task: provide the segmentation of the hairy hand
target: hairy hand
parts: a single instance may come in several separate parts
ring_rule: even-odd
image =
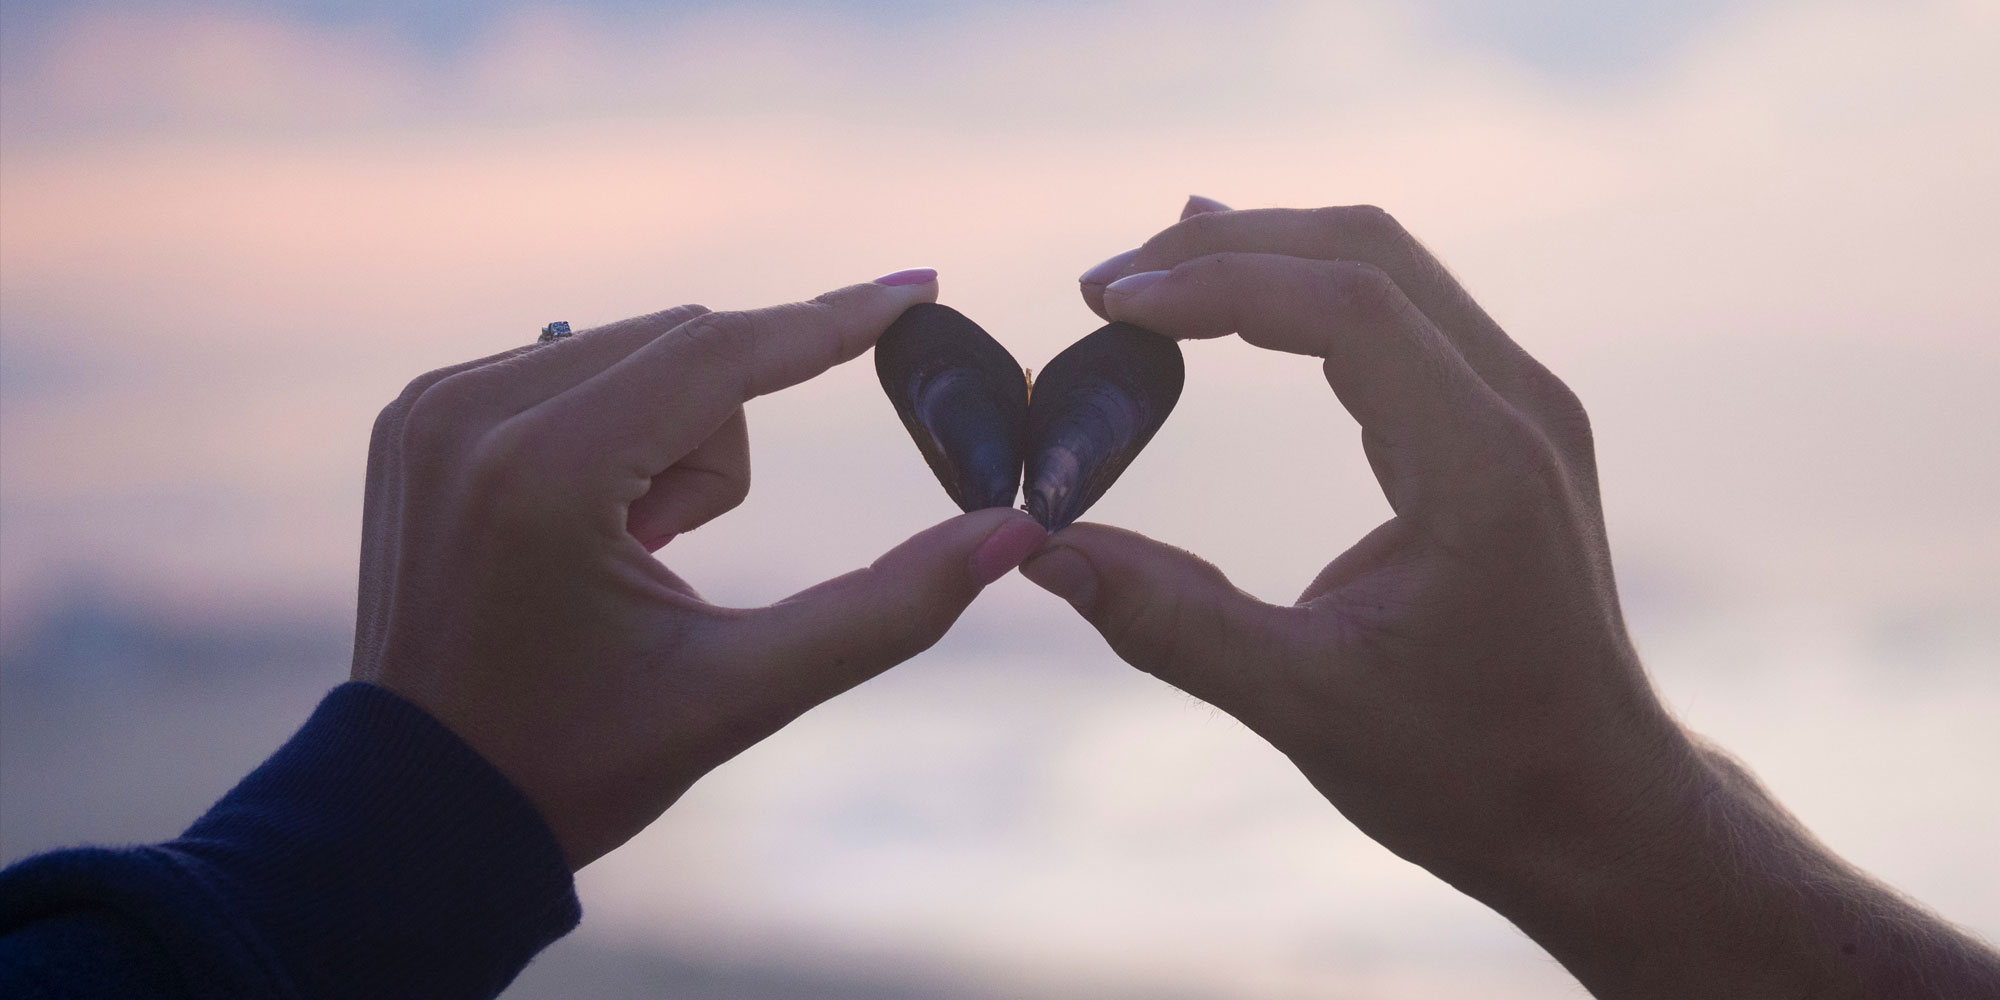
[[[1589,425],[1575,395],[1511,341],[1395,221],[1375,208],[1233,211],[1196,201],[1181,222],[1085,276],[1083,295],[1100,314],[1185,339],[1235,334],[1256,347],[1320,358],[1330,387],[1361,427],[1361,443],[1395,516],[1331,561],[1292,606],[1273,606],[1237,590],[1216,568],[1184,551],[1111,527],[1080,524],[1058,534],[1022,571],[1070,601],[1128,662],[1228,711],[1284,751],[1337,807],[1382,844],[1478,895],[1592,855],[1621,850],[1625,834],[1649,822],[1694,765],[1693,749],[1653,696],[1621,623],[1598,501]]]
[[[2000,955],[1868,878],[1817,843],[1737,763],[1686,735],[1658,702],[1625,634],[1603,525],[1589,425],[1574,394],[1511,341],[1400,225],[1373,207],[1232,212],[1208,199],[1191,200],[1179,224],[1084,275],[1084,298],[1103,315],[1188,339],[1235,334],[1257,347],[1321,358],[1328,383],[1361,428],[1362,445],[1395,516],[1333,559],[1292,606],[1272,606],[1233,588],[1219,570],[1184,551],[1114,528],[1077,524],[1053,536],[1022,572],[1072,603],[1128,662],[1226,710],[1275,744],[1361,830],[1511,918],[1601,997],[1650,998],[1709,996],[1915,997],[2000,995]]]

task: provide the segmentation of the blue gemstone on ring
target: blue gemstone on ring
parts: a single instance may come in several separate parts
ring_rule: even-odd
[[[566,321],[555,321],[543,327],[537,342],[544,343],[567,337],[572,335],[570,324]]]

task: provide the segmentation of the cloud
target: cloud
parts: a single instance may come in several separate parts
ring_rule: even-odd
[[[1599,3],[1588,0],[1437,0],[1421,6],[1427,26],[1441,37],[1463,46],[1496,50],[1549,75],[1600,84],[1654,71],[1692,42],[1726,31],[1729,21],[1772,5],[1766,0],[1750,3],[1717,0],[1631,0],[1619,3]]]
[[[1561,5],[1545,37],[1597,36],[1593,57],[1644,64],[1610,82],[1460,38],[1389,5],[974,5],[892,21],[841,7],[700,8],[669,21],[511,6],[447,45],[365,18],[139,5],[56,17],[34,59],[9,60],[0,158],[1,598],[12,612],[65,577],[108,578],[125,593],[249,606],[292,587],[339,607],[351,596],[363,442],[371,414],[419,371],[522,343],[549,319],[591,324],[691,300],[723,308],[791,299],[909,265],[939,266],[946,295],[1033,364],[1095,325],[1074,295],[1075,274],[1165,225],[1191,190],[1246,206],[1380,202],[1426,239],[1516,336],[1575,386],[1593,411],[1614,546],[1653,668],[1682,714],[1798,790],[1811,820],[1956,914],[1993,921],[1990,883],[1944,876],[1888,846],[1913,823],[1943,829],[1940,858],[1973,857],[1995,819],[1926,808],[1884,774],[1863,794],[1810,763],[1852,745],[1929,747],[1974,785],[1986,761],[1975,720],[1999,614],[1999,335],[1999,19],[1990,3],[1767,3],[1659,30]],[[935,655],[818,713],[703,787],[593,887],[599,910],[732,948],[793,933],[827,950],[908,947],[1075,971],[1190,966],[1218,976],[1272,969],[1265,994],[1330,983],[1414,996],[1492,962],[1549,972],[1513,932],[1356,839],[1291,773],[1226,720],[1120,672],[1093,635],[1024,582],[1000,584]],[[1180,411],[1093,515],[1196,549],[1258,595],[1287,600],[1327,558],[1387,514],[1345,416],[1312,364],[1222,342],[1188,345],[1191,380]],[[668,548],[675,568],[727,603],[764,602],[858,565],[950,511],[862,363],[750,406],[758,485],[744,507]],[[1312,912],[1333,898],[1368,922]],[[1450,962],[1410,941],[1451,941]]]
[[[1996,404],[1978,388],[1995,366],[2000,152],[1993,112],[1995,19],[1976,5],[1759,7],[1689,46],[1647,87],[1593,95],[1563,90],[1504,62],[1467,56],[1382,7],[1250,4],[1196,16],[1187,8],[982,6],[907,23],[862,22],[831,8],[700,10],[646,32],[573,12],[512,8],[444,64],[361,22],[316,29],[234,8],[187,17],[166,8],[90,13],[52,43],[5,153],[4,336],[99,377],[56,398],[8,393],[10,494],[59,511],[123,476],[166,486],[223,483],[272,507],[269,531],[298,532],[297,509],[355,504],[354,450],[325,451],[419,370],[497,350],[554,317],[589,323],[694,299],[721,306],[789,299],[916,262],[944,267],[947,294],[1033,359],[1087,328],[1068,281],[1089,262],[1143,238],[1194,188],[1247,205],[1371,201],[1388,205],[1451,262],[1478,296],[1597,408],[1614,525],[1627,560],[1691,555],[1741,595],[1845,588],[1838,600],[1922,603],[1978,591],[2000,576],[1988,511],[2000,474],[1982,436]],[[1268,472],[1303,451],[1323,455],[1269,513],[1313,525],[1314,549],[1330,549],[1383,515],[1362,464],[1292,414],[1350,433],[1312,374],[1283,360],[1205,344],[1185,412],[1104,510],[1224,558],[1257,593],[1286,596],[1314,567],[1246,519],[1194,514],[1271,505]],[[879,500],[826,515],[887,526],[800,572],[828,573],[865,559],[937,510],[895,490],[928,490],[859,374],[757,405],[768,482]],[[329,592],[351,586],[344,538],[306,545],[289,533],[252,549],[334,560],[316,572]],[[78,137],[84,109],[161,103],[160,122]],[[723,524],[712,535],[751,546],[788,540]],[[346,532],[349,512],[307,521],[307,532]],[[840,468],[804,456],[833,446],[850,456]],[[821,438],[788,428],[810,409]],[[780,515],[753,502],[741,521]]]
[[[973,0],[932,4],[886,0],[822,0],[806,3],[705,0],[663,5],[624,0],[398,3],[391,0],[290,0],[256,4],[226,0],[61,0],[10,7],[7,62],[62,64],[67,57],[108,49],[123,57],[110,77],[69,83],[164,104],[222,97],[208,85],[233,81],[266,85],[262,99],[277,102],[326,89],[325,60],[357,40],[393,53],[419,72],[402,75],[393,95],[405,106],[423,90],[451,89],[451,76],[469,67],[477,77],[496,51],[516,57],[499,69],[527,90],[552,87],[574,93],[614,74],[631,87],[639,61],[574,60],[565,25],[626,45],[634,57],[650,51],[655,67],[684,61],[691,51],[716,48],[703,28],[721,23],[733,31],[721,46],[735,65],[754,36],[766,36],[806,58],[832,33],[851,52],[857,39],[877,41],[871,56],[906,60],[929,97],[962,96],[951,84],[979,61],[927,62],[930,44],[998,26],[1037,24],[1053,55],[1080,21],[1118,24],[1129,34],[1154,34],[1162,22],[1200,23],[1212,30],[1205,42],[1173,48],[1130,47],[1164,70],[1191,58],[1212,63],[1234,62],[1244,77],[1244,40],[1216,27],[1234,21],[1257,25],[1286,17],[1288,3],[1155,3],[1140,10],[1121,3],[1053,3],[1046,0]],[[1769,5],[1647,0],[1609,5],[1576,0],[1437,0],[1397,5],[1353,1],[1321,9],[1376,18],[1393,8],[1427,39],[1465,54],[1508,60],[1573,85],[1594,86],[1648,75],[1726,19]],[[797,103],[824,94],[830,66],[821,61],[813,89],[767,91],[766,98]],[[1115,54],[1086,30],[1076,54],[1102,60]],[[1074,61],[1050,67],[1048,76],[1073,80],[1088,76],[1087,67]],[[287,47],[296,61],[274,63],[255,50]],[[889,65],[875,57],[855,65],[870,76],[882,76]],[[206,109],[226,115],[251,109],[225,101]],[[504,42],[526,30],[531,44],[512,52]],[[150,86],[137,90],[118,86],[148,77]],[[674,45],[679,38],[703,43],[700,47]]]
[[[204,3],[199,2],[43,4],[14,28],[6,77],[11,92],[6,126],[16,134],[95,132],[152,127],[253,133],[458,123],[527,123],[605,115],[809,115],[860,124],[887,124],[921,114],[932,127],[1033,131],[1060,124],[1089,129],[1178,122],[1287,122],[1301,115],[1394,106],[1481,75],[1511,75],[1571,96],[1589,97],[1608,85],[1642,90],[1674,67],[1701,37],[1712,37],[1777,6],[1769,0],[1753,4],[1476,0],[1208,3],[698,3],[655,6],[620,1],[576,4]]]

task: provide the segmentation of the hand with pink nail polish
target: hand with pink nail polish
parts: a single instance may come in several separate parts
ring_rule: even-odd
[[[437,717],[515,783],[545,818],[574,869],[636,835],[704,774],[821,702],[934,644],[985,585],[1012,570],[1046,535],[1020,510],[983,510],[930,527],[864,568],[760,609],[711,606],[650,552],[737,506],[750,485],[744,401],[802,382],[862,353],[908,306],[936,299],[935,271],[913,269],[829,293],[810,302],[739,313],[681,307],[423,375],[381,413],[370,448],[354,678],[387,687]]]
[[[1507,335],[1394,219],[1372,207],[1237,212],[1193,198],[1179,223],[1084,274],[1082,294],[1100,315],[1183,339],[1235,335],[1251,346],[1313,358],[1361,431],[1361,446],[1395,515],[1332,559],[1293,604],[1268,604],[1233,587],[1220,570],[1184,550],[1115,528],[1080,523],[1056,533],[1021,572],[1072,604],[1127,662],[1225,710],[1278,747],[1361,831],[1512,919],[1600,997],[2000,997],[2000,956],[1850,867],[1817,842],[1736,762],[1683,729],[1657,699],[1624,627],[1602,515],[1591,427],[1578,397]]]

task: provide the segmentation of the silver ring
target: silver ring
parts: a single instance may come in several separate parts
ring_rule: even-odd
[[[544,344],[572,336],[572,331],[570,325],[567,321],[555,321],[543,327],[536,343]]]

